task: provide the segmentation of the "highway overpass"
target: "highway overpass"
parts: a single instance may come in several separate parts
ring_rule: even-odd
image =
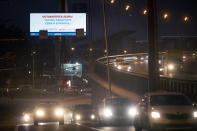
[[[132,54],[116,55],[109,57],[110,64],[110,68],[111,74],[110,72],[112,87],[112,91],[114,95],[125,97],[138,101],[143,94],[147,92],[148,86],[148,57],[147,53],[140,53],[136,54]],[[185,94],[194,100],[196,99],[197,89],[197,74],[195,71],[195,64],[197,60],[197,54],[190,52],[185,52],[182,57],[181,63],[173,63],[166,58],[168,56],[166,52],[161,52],[159,56],[160,74],[160,87],[158,87],[158,90],[164,90],[176,92],[180,92]],[[101,58],[97,59],[95,63],[90,67],[92,67],[89,73],[90,79],[90,86],[93,87],[93,101],[96,103],[101,101],[104,97],[108,96],[107,72],[106,63],[107,63],[106,56]],[[128,63],[131,69],[123,68],[119,68],[117,63],[117,59],[123,59],[122,63]]]

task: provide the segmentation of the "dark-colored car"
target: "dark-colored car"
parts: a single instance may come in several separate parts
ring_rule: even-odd
[[[84,122],[82,123],[87,122],[89,123],[90,122],[96,122],[98,121],[98,117],[97,113],[98,114],[96,110],[91,106],[93,105],[85,104],[78,104],[80,105],[75,105],[73,111],[73,122],[75,123],[80,122]]]
[[[64,107],[56,103],[42,103],[35,107],[33,114],[34,118],[34,125],[38,125],[39,122],[59,122],[60,125],[63,125],[64,123],[64,115],[65,111]]]

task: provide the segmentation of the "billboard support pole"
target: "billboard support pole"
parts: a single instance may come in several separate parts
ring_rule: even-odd
[[[89,45],[91,49],[92,47],[92,0],[89,0]]]

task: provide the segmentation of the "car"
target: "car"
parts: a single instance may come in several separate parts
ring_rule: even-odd
[[[136,105],[138,104],[134,101],[127,99],[129,98],[114,97],[116,98],[109,97],[104,99],[101,106],[100,105],[99,113],[99,117],[100,123],[101,125],[105,125],[116,124],[116,123],[121,124],[127,124],[131,125],[132,124],[134,119],[137,114],[137,110]]]
[[[79,105],[75,105],[73,109],[73,123],[90,123],[97,122],[98,120],[97,114],[98,114],[96,110],[96,109],[93,108],[92,105],[88,104],[77,104]]]
[[[131,66],[130,63],[126,62],[122,62],[122,63],[117,64],[117,66],[116,66],[118,70],[122,70],[130,72],[129,71],[131,70]]]
[[[139,104],[138,113],[139,111],[139,113],[135,119],[134,124],[135,127],[137,131],[141,131],[143,129],[153,130],[174,129],[184,129],[195,128],[195,126],[197,122],[197,112],[196,108],[192,105],[192,103],[188,98],[188,97],[183,94],[179,93],[169,92],[157,92],[153,93],[149,93],[143,96]]]
[[[64,118],[65,110],[63,106],[57,103],[45,102],[47,103],[41,103],[35,107],[33,114],[34,120],[34,125],[38,125],[39,122],[59,122],[60,125],[63,125],[64,123]]]

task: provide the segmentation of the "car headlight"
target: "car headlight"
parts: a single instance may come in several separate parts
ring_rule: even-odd
[[[73,116],[73,113],[70,112],[69,115],[72,119]]]
[[[95,119],[95,115],[93,113],[91,116],[92,121],[93,120]]]
[[[197,112],[196,110],[193,114],[193,117],[196,118],[197,118]]]
[[[80,120],[81,118],[81,117],[78,113],[75,117],[76,120]]]
[[[129,71],[131,68],[131,66],[129,66],[128,69]]]
[[[120,71],[122,69],[120,65],[117,67]]]
[[[27,122],[31,119],[30,118],[29,114],[25,114],[23,117],[24,121]]]
[[[175,67],[174,64],[168,64],[168,66],[167,66],[169,70],[172,70],[170,71],[174,70]]]
[[[131,107],[129,110],[129,115],[133,117],[137,115],[138,113],[137,108],[135,107]]]
[[[111,109],[107,109],[109,108],[105,109],[104,110],[104,116],[107,117],[111,117],[112,116],[112,112]]]
[[[59,108],[60,109],[56,109],[55,112],[56,116],[63,116],[64,114],[64,110]]]
[[[40,117],[43,117],[44,115],[44,111],[40,109],[36,111],[36,115]]]
[[[152,119],[153,118],[157,119],[160,118],[160,113],[158,112],[151,112]]]

